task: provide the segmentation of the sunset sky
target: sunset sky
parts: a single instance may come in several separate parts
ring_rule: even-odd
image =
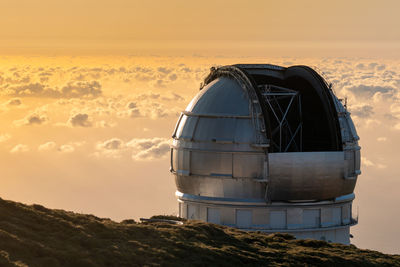
[[[172,0],[168,1],[98,0],[71,0],[67,1],[55,0],[1,0],[0,5],[1,14],[0,19],[0,47],[4,53],[15,54],[90,55],[109,54],[134,55],[165,54],[179,56],[199,53],[233,55],[250,56],[280,56],[284,55],[297,56],[366,56],[391,57],[399,55],[400,27],[398,12],[400,5],[397,0],[358,0],[318,1],[314,0],[294,1],[287,1],[283,4],[279,1],[253,0],[247,4],[239,0],[223,1],[208,0],[198,1]]]
[[[348,97],[348,105],[358,129],[362,151],[362,174],[357,182],[354,212],[359,207],[359,225],[352,228],[353,243],[359,247],[400,254],[400,215],[398,211],[400,180],[399,159],[400,141],[400,1],[284,1],[196,1],[113,1],[1,0],[0,5],[0,168],[0,198],[93,214],[118,220],[177,213],[174,179],[169,172],[169,141],[178,116],[198,90],[200,83],[208,73],[211,66],[241,63],[268,63],[286,66],[298,64],[316,66],[333,85],[338,97]]]

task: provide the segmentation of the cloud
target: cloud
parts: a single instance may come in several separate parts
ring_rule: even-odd
[[[136,101],[142,101],[149,100],[154,101],[152,100],[160,99],[161,95],[162,94],[151,92],[147,92],[149,93],[141,94],[140,94],[134,97]]]
[[[400,123],[398,123],[394,125],[394,129],[399,130],[400,130]]]
[[[114,122],[111,122],[111,123],[104,120],[99,120],[101,121],[96,121],[95,126],[97,128],[103,128],[114,127],[118,124]]]
[[[366,167],[374,167],[379,169],[383,169],[388,167],[384,164],[378,163],[373,162],[365,157],[361,157],[361,164]]]
[[[181,69],[182,72],[189,73],[193,71],[189,68],[187,67],[186,67],[185,67]]]
[[[112,150],[118,150],[122,148],[124,144],[123,145],[123,141],[117,138],[111,138],[113,139],[108,140],[103,143],[102,143],[97,146],[101,149]]]
[[[162,118],[163,117],[167,117],[169,114],[168,109],[167,109],[160,105],[154,104],[153,104],[151,108],[150,107],[148,113],[147,111],[147,116],[148,116],[152,119]]]
[[[154,79],[155,77],[153,75],[149,74],[143,74],[140,73],[136,74],[134,78],[138,81],[144,82],[146,81],[150,81]]]
[[[400,118],[400,103],[397,103],[397,102],[390,105],[390,113],[387,113],[383,116],[387,119],[393,121],[389,123],[389,125],[393,125],[394,122],[394,129],[399,130],[400,130],[400,123],[398,123],[398,121]]]
[[[373,107],[369,105],[364,105],[362,106],[355,106],[350,109],[352,115],[355,116],[362,118],[368,118],[372,116],[374,114]]]
[[[375,94],[380,93],[384,95],[391,96],[395,93],[395,88],[388,86],[375,86],[371,85],[371,86],[362,84],[357,86],[352,86],[346,89],[351,92],[356,96],[359,96],[367,98],[373,97]]]
[[[137,104],[134,102],[129,102],[127,106],[129,109],[133,109],[137,108]]]
[[[370,167],[376,165],[371,161],[369,160],[365,157],[361,157],[362,166],[363,165],[367,167]]]
[[[380,120],[375,119],[371,118],[368,118],[367,120],[366,118],[365,125],[367,128],[371,128],[376,127],[382,124],[382,121]]]
[[[162,94],[152,92],[148,92],[148,93],[136,95],[130,98],[131,100],[124,105],[122,103],[126,100],[121,100],[119,104],[114,102],[112,105],[117,111],[116,112],[118,117],[131,117],[129,118],[147,117],[152,119],[156,119],[166,117],[171,115],[176,116],[180,112],[182,108],[177,106],[176,102],[182,101],[185,99],[178,94],[169,92]],[[173,106],[169,103],[165,102],[174,102]]]
[[[170,101],[183,101],[186,99],[184,98],[178,94],[173,92],[174,93],[165,94],[162,98],[163,100]]]
[[[14,124],[17,126],[23,126],[40,125],[48,121],[48,117],[45,115],[41,114],[42,111],[38,110],[28,115],[24,118],[23,119],[14,121]]]
[[[159,67],[158,69],[157,67],[157,71],[163,73],[164,74],[168,74],[172,72],[172,69],[167,68],[163,67]]]
[[[148,160],[153,160],[165,157],[170,150],[170,140],[165,138],[154,137],[156,138],[135,138],[129,141],[130,142],[125,142],[118,138],[112,138],[108,140],[101,142],[97,143],[95,156],[102,156],[114,158],[119,158],[130,153],[133,160],[145,161]]]
[[[52,88],[38,82],[20,85],[7,85],[0,87],[0,94],[5,95],[23,97],[36,97],[59,98],[96,98],[102,94],[101,85],[98,81],[74,81],[68,83],[60,89],[58,87]]]
[[[42,72],[37,75],[39,76],[50,76],[54,75],[50,72],[48,71],[46,72]]]
[[[56,143],[52,141],[48,141],[50,142],[47,142],[38,146],[38,150],[41,151],[47,151],[55,149],[56,145]]]
[[[22,144],[18,144],[9,151],[14,154],[19,153],[21,153],[29,151],[29,147],[26,145]]]
[[[158,79],[156,80],[151,84],[155,87],[160,88],[165,88],[166,86],[166,82],[162,79]]]
[[[94,81],[88,82],[84,81],[86,82],[71,82],[66,86],[65,86],[61,89],[61,93],[63,97],[69,98],[88,97],[92,97],[92,98],[100,96],[102,93],[101,89],[101,85],[98,81]]]
[[[383,114],[384,119],[386,119],[390,121],[396,121],[398,118],[395,116],[389,113],[384,113],[386,114]]]
[[[166,156],[170,150],[170,140],[165,138],[150,138],[148,139],[133,139],[126,144],[128,147],[132,148],[132,158],[135,160],[149,160],[161,158]]]
[[[146,102],[141,104],[140,108],[138,107],[131,108],[123,111],[118,112],[119,117],[128,117],[132,118],[145,117],[155,120],[156,119],[163,118],[172,115],[176,116],[179,113],[177,108],[167,108],[163,105],[161,103],[149,102],[151,103]]]
[[[0,90],[0,91],[3,95],[20,96],[52,96],[58,92],[50,88],[46,88],[43,84],[37,83],[31,83],[29,84],[24,85],[8,86],[9,85],[3,86]]]
[[[22,104],[21,100],[18,98],[12,98],[14,99],[10,99],[6,104],[10,106],[18,106]]]
[[[13,75],[15,77],[7,77],[5,80],[5,82],[12,84],[28,83],[31,80],[29,76],[26,76],[22,77],[16,72],[14,72]]]
[[[59,152],[66,153],[70,153],[74,151],[75,150],[74,146],[73,146],[69,144],[64,144],[66,145],[61,145],[58,149]]]
[[[176,80],[178,76],[174,73],[174,74],[169,75],[169,78],[171,81],[175,81]]]
[[[127,147],[125,145],[124,141],[118,138],[111,138],[111,139],[101,142],[96,145],[97,154],[96,155],[98,156],[102,155],[102,156],[118,158],[121,157],[123,152],[126,151]]]
[[[129,117],[134,118],[143,116],[142,115],[140,109],[138,108],[136,103],[134,102],[129,102],[127,106],[128,108],[128,113]]]
[[[26,124],[28,125],[37,124],[41,124],[47,120],[47,118],[45,117],[43,117],[39,115],[30,115],[27,119]]]
[[[11,135],[9,134],[0,134],[0,143],[3,142],[4,142],[10,139],[11,137]]]
[[[150,85],[157,88],[164,88],[168,86],[170,82],[174,82],[178,80],[178,78],[185,80],[192,80],[197,81],[207,75],[207,68],[199,68],[195,69],[179,64],[175,66],[161,66],[157,68],[153,68],[138,66],[124,72],[126,74],[120,77],[123,80],[135,80],[141,82],[149,82]]]
[[[378,66],[375,68],[379,71],[381,71],[385,69],[386,68],[385,64],[382,64]]]
[[[57,146],[55,142],[51,141],[50,141],[43,144],[39,145],[38,150],[41,151],[51,151],[55,150]],[[65,153],[70,153],[76,150],[73,144],[74,143],[68,143],[70,144],[65,144],[58,147],[57,150],[58,152]],[[77,144],[78,146],[81,144]]]
[[[92,126],[92,122],[89,119],[89,115],[85,113],[78,113],[71,116],[68,121],[69,125],[70,125],[73,127],[90,127]]]
[[[390,114],[394,116],[395,118],[399,118],[400,116],[400,103],[396,103],[398,102],[394,103],[391,105],[390,106]]]

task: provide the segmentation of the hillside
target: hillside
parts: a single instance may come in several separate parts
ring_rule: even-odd
[[[182,226],[159,222],[153,223],[135,223],[132,219],[118,223],[111,220],[59,210],[48,209],[39,205],[26,205],[0,199],[0,266],[158,266],[194,265],[199,266],[236,266],[240,265],[261,266],[322,266],[400,266],[400,255],[389,255],[369,250],[362,250],[355,247],[310,240],[295,240],[291,235],[281,234],[268,235],[255,232],[245,232],[230,228],[196,221],[184,222]]]

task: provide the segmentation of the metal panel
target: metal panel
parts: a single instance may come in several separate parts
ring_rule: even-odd
[[[265,155],[263,154],[255,155],[257,154],[234,154],[233,157],[233,177],[248,177],[257,178],[259,179],[263,178],[264,166],[264,159]]]
[[[345,177],[354,177],[355,173],[355,154],[353,150],[347,150],[349,151],[345,151],[346,169]]]
[[[192,151],[191,168],[191,173],[194,175],[204,175],[223,176],[227,176],[232,177],[232,154],[222,153],[212,153],[206,152]]]
[[[351,219],[351,205],[349,204],[347,204],[342,206],[342,220],[343,224],[349,224]]]
[[[237,143],[255,143],[256,137],[256,135],[254,127],[251,120],[249,119],[237,119],[236,121],[236,125],[234,138],[234,142]]]
[[[336,152],[302,152],[280,153],[269,153],[269,178],[270,182],[269,187],[269,192],[272,200],[320,200],[334,198],[342,195],[346,195],[352,193],[355,185],[355,180],[347,180],[343,179],[344,175],[344,151]]]
[[[336,229],[335,232],[335,242],[340,243],[347,245],[351,244],[350,243],[350,237],[349,239],[350,233],[350,227],[344,227],[346,228]]]
[[[171,166],[170,170],[174,172],[176,172],[178,164],[177,162],[178,158],[176,149],[171,148],[170,151],[170,157],[171,157],[170,159],[171,163],[170,161]]]
[[[236,118],[212,118],[200,117],[196,130],[194,134],[194,141],[203,141],[224,142],[228,142],[233,143],[234,139],[235,130],[236,124]]]
[[[188,204],[187,209],[188,209],[187,214],[187,219],[198,219],[198,206],[193,204]]]
[[[181,121],[183,114],[181,113],[177,122],[175,126],[174,131],[172,135],[172,138],[175,138],[176,136],[177,131]]]
[[[220,210],[217,208],[207,208],[207,222],[218,224],[220,224],[221,220],[220,219]]]
[[[171,153],[172,153],[172,168],[177,174],[182,175],[189,175],[190,173],[190,153],[192,152],[185,150],[179,150],[173,149]]]
[[[239,209],[237,210],[236,211],[236,226],[239,228],[250,228],[252,225],[252,210]]]
[[[335,225],[335,223],[333,219],[333,208],[331,207],[323,207],[325,208],[321,208],[321,226],[324,227],[328,227],[334,225]]]
[[[356,172],[360,170],[360,160],[361,158],[360,151],[359,149],[355,151],[355,170]]]
[[[187,115],[183,115],[177,130],[176,134],[176,138],[179,138],[191,140],[193,138],[193,134],[196,127],[196,122],[197,124],[198,117],[188,117]]]
[[[270,227],[273,229],[285,229],[286,227],[286,212],[285,210],[283,211],[270,211]]]
[[[246,92],[239,84],[239,83],[232,79],[224,77],[221,77],[216,79],[203,88],[187,107],[186,110],[195,113],[204,114],[213,113],[226,114],[249,115],[249,100]]]
[[[269,189],[268,193],[271,200],[319,200],[330,199],[352,193],[355,185],[355,180],[344,179],[343,152],[305,152],[301,153],[269,153]],[[190,172],[192,176],[211,176],[215,178],[197,177],[190,178],[176,177],[179,192],[201,195],[220,197],[228,196],[233,197],[260,198],[264,199],[265,191],[265,185],[258,182],[254,179],[236,179],[232,181],[217,178],[231,178],[233,173],[235,178],[253,177],[262,177],[262,169],[265,163],[260,159],[263,154],[251,156],[243,160],[235,154],[226,153],[192,151]],[[189,154],[183,156],[180,149],[176,154],[174,149],[174,160],[179,153],[178,160],[182,160],[182,167]],[[186,175],[183,168],[179,167],[178,175]]]
[[[235,224],[235,212],[234,208],[229,208],[227,207],[220,210],[221,216],[221,224],[230,226],[234,226]]]
[[[287,225],[288,229],[297,229],[302,227],[302,213],[303,209],[301,208],[293,208],[287,210]]]
[[[233,179],[225,176],[215,177],[198,176],[194,175],[188,176],[184,176],[176,175],[175,180],[178,192],[199,196],[218,197],[222,197],[238,199],[259,199],[264,203],[265,190],[265,186],[261,186],[260,183],[251,178],[243,178],[245,179],[237,178]]]
[[[183,115],[181,113],[181,115],[178,122],[179,122],[177,126],[176,130],[174,134],[174,137],[179,138],[181,136],[184,126],[185,128],[186,121],[188,117],[189,116]]]
[[[199,219],[205,221],[207,221],[207,207],[203,206],[205,205],[200,205],[199,208]]]
[[[320,209],[307,209],[303,210],[303,217],[302,215],[303,221],[303,227],[306,228],[316,228],[320,227]]]
[[[181,201],[195,202],[211,204],[216,205],[229,205],[227,206],[237,205],[249,207],[250,206],[256,208],[273,208],[273,210],[282,210],[292,208],[301,208],[303,209],[315,207],[320,208],[332,206],[339,204],[351,203],[355,198],[348,198],[337,201],[335,200],[313,201],[299,202],[267,202],[262,199],[237,198],[221,197],[214,197],[195,195],[183,193],[176,191],[175,194],[177,198]],[[234,179],[226,179],[229,180],[236,180]]]
[[[351,133],[353,137],[354,142],[355,141],[359,140],[359,137],[356,131],[355,125],[354,124],[351,118],[350,117],[349,115],[347,119],[347,120]]]
[[[332,221],[334,225],[341,225],[342,223],[342,211],[341,207],[333,207],[332,210]]]
[[[269,210],[265,208],[259,208],[257,209],[253,209],[253,217],[252,219],[254,228],[255,227],[267,227],[268,224],[269,226]]]
[[[341,127],[342,142],[351,142],[353,139],[351,135],[351,131],[349,127],[348,126],[346,117],[343,117],[346,115],[338,114],[342,116],[339,117],[339,123]]]
[[[187,218],[187,205],[186,203],[182,203],[181,210],[182,212],[181,217],[183,218]]]

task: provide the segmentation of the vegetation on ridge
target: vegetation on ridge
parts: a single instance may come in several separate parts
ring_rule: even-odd
[[[197,266],[235,266],[239,265],[262,266],[400,266],[400,255],[388,255],[375,251],[359,249],[352,245],[348,246],[313,240],[295,240],[293,236],[286,234],[266,234],[258,232],[245,232],[232,228],[196,221],[185,221],[182,225],[159,222],[137,223],[131,219],[118,223],[111,220],[59,210],[48,209],[39,205],[26,205],[0,199],[0,266],[166,266],[186,265]],[[162,216],[154,218],[166,218]]]

